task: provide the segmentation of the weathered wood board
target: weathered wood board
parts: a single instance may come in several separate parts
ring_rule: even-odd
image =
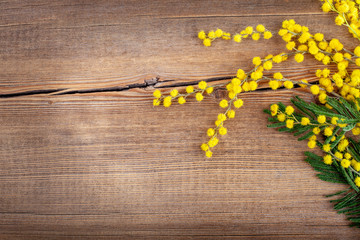
[[[222,92],[213,94],[200,103],[191,100],[183,106],[175,105],[168,109],[152,107],[152,92],[155,86],[167,91],[175,84],[187,85],[195,81],[217,77],[231,77],[239,67],[250,69],[252,57],[285,51],[284,43],[278,36],[270,40],[248,41],[238,44],[232,41],[218,41],[210,48],[204,48],[196,37],[198,31],[220,28],[232,32],[261,23],[274,32],[279,29],[282,20],[292,18],[316,32],[324,32],[327,38],[338,36],[350,49],[357,44],[347,33],[347,29],[333,25],[334,16],[320,12],[320,2],[313,0],[285,1],[276,0],[270,1],[79,1],[18,1],[0,1],[0,239],[7,239],[192,239],[355,239],[360,236],[359,230],[348,227],[344,216],[338,215],[324,196],[343,188],[339,185],[329,184],[317,179],[313,170],[304,160],[305,142],[299,142],[292,136],[266,128],[267,118],[261,111],[278,100],[288,103],[291,96],[300,95],[309,100],[311,96],[303,92],[283,90],[276,91],[266,90],[242,95],[245,105],[228,125],[229,134],[221,139],[211,160],[205,158],[199,147],[206,138],[206,129],[211,126],[220,110],[218,104]],[[287,63],[274,68],[289,77],[311,79],[319,65],[309,58],[302,64]]]

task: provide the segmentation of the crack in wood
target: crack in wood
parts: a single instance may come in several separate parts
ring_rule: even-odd
[[[196,18],[194,19],[207,18],[240,18],[259,17],[272,17],[289,16],[289,13],[281,13],[277,14],[271,13],[268,14],[265,13],[261,14],[250,14],[244,15],[246,14],[238,15],[205,15],[201,16],[197,15],[191,16],[164,16],[166,17],[158,16],[150,16],[152,17],[162,19],[191,19]],[[292,13],[293,16],[310,16],[308,15],[314,16],[318,16],[322,15],[326,16],[326,13],[319,13],[315,12],[313,13]],[[147,15],[143,15],[141,16],[145,16]]]
[[[34,90],[14,93],[4,94],[0,94],[0,98],[10,98],[24,96],[45,94],[58,95],[82,94],[88,93],[107,92],[116,92],[129,90],[139,88],[146,88],[148,87],[161,88],[178,87],[198,84],[201,81],[205,81],[209,82],[223,80],[231,79],[233,77],[228,76],[224,77],[217,77],[200,80],[188,82],[179,82],[172,84],[168,84],[165,86],[160,86],[165,83],[173,82],[176,81],[172,79],[162,80],[158,77],[150,79],[145,79],[143,83],[137,83],[124,86],[119,86],[103,88],[80,89],[76,90],[66,89],[67,88],[59,89],[52,89]]]
[[[0,98],[9,98],[23,96],[35,95],[42,94],[49,94],[65,90],[67,89],[44,89],[42,90],[34,90],[21,92],[15,93],[4,94],[0,94]]]
[[[206,79],[198,80],[187,82],[180,82],[163,86],[160,86],[159,84],[163,83],[164,81],[159,82],[154,85],[155,88],[163,88],[176,87],[180,87],[194,85],[198,84],[201,81],[211,82],[225,80],[229,80],[235,77],[236,76],[225,76],[223,77],[215,77]],[[171,81],[176,81],[174,80],[167,80],[168,82]],[[157,86],[158,84],[159,86]]]
[[[193,85],[197,85],[201,81],[212,82],[226,80],[231,80],[235,76],[224,76],[222,77],[215,77],[206,79],[191,81],[181,82],[177,82],[173,79],[161,80],[157,77],[150,79],[145,79],[143,83],[137,83],[124,86],[120,86],[100,88],[82,89],[74,90],[63,88],[65,89],[52,89],[34,90],[15,93],[4,94],[0,94],[0,98],[10,98],[24,96],[45,94],[58,95],[84,94],[89,93],[114,92],[125,91],[138,88],[146,88],[151,87],[160,89],[180,87],[184,87]],[[272,89],[269,87],[263,87],[256,90],[259,91],[267,91]],[[176,83],[171,84],[172,81]],[[283,86],[278,89],[284,88]],[[165,85],[164,83],[170,83]]]

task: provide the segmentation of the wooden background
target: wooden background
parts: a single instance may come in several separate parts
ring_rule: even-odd
[[[333,25],[334,15],[321,13],[321,2],[314,0],[283,1],[279,0],[236,1],[200,0],[139,1],[63,0],[43,1],[5,0],[0,3],[0,239],[241,239],[358,239],[360,230],[349,228],[344,217],[336,213],[324,195],[340,190],[343,186],[323,182],[315,177],[315,171],[303,160],[307,142],[299,142],[292,136],[266,128],[267,118],[261,111],[279,100],[289,103],[290,96],[299,95],[311,101],[311,96],[303,92],[282,90],[278,91],[264,90],[243,95],[245,105],[228,125],[229,134],[222,138],[211,160],[205,158],[199,148],[200,144],[207,139],[205,133],[221,110],[217,104],[223,92],[216,92],[199,104],[193,100],[182,106],[176,105],[168,109],[152,107],[152,92],[155,86],[167,91],[177,84],[186,85],[198,80],[216,77],[231,77],[239,67],[249,70],[252,57],[285,51],[284,42],[278,37],[268,40],[235,42],[216,41],[211,48],[204,48],[196,37],[198,31],[220,28],[232,32],[260,23],[276,32],[284,19],[293,18],[301,24],[309,26],[312,32],[322,32],[329,38],[338,36],[350,50],[356,45],[345,28]],[[293,60],[274,69],[296,79],[305,77],[311,80],[318,65],[309,58],[302,64],[295,64]]]

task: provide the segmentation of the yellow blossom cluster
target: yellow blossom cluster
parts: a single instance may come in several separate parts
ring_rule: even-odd
[[[165,107],[169,107],[175,99],[180,104],[184,104],[189,95],[194,94],[197,101],[202,101],[205,93],[211,94],[214,88],[225,87],[228,96],[220,101],[219,106],[225,111],[217,116],[214,127],[207,130],[209,141],[202,144],[201,148],[208,158],[212,156],[212,148],[218,144],[220,135],[225,135],[229,132],[223,123],[235,117],[235,110],[243,105],[243,101],[239,98],[239,94],[256,90],[262,81],[267,82],[270,88],[274,90],[281,88],[291,89],[298,85],[303,88],[308,88],[311,93],[317,96],[319,102],[330,108],[327,101],[329,95],[342,96],[349,100],[354,100],[360,96],[360,70],[349,70],[348,66],[354,63],[360,67],[360,46],[352,52],[344,48],[343,44],[337,39],[326,40],[323,34],[319,33],[314,34],[310,33],[308,28],[297,23],[292,19],[283,21],[282,27],[277,34],[286,42],[286,47],[290,52],[284,52],[262,58],[257,56],[252,59],[253,69],[247,72],[240,68],[231,80],[222,84],[210,86],[204,81],[199,82],[198,87],[188,86],[185,93],[180,93],[174,88],[167,96],[163,96],[159,90],[154,91],[154,107],[161,104]],[[334,116],[331,120],[324,116],[320,116],[315,120],[305,117],[299,118],[292,107],[288,106],[281,111],[277,104],[271,106],[271,114],[289,129],[299,126],[311,126],[312,134],[308,136],[308,148],[314,148],[319,145],[325,152],[332,153],[331,143],[335,141],[334,130],[337,127],[343,128],[347,126]],[[299,63],[303,62],[306,53],[325,65],[336,64],[337,70],[332,72],[327,68],[317,70],[315,74],[318,79],[318,83],[310,83],[305,79],[295,81],[286,77],[280,72],[271,72],[274,64],[279,64],[287,60],[290,55],[294,55],[294,60]],[[266,39],[273,35],[262,25],[258,25],[255,29],[251,27],[247,27],[238,34],[233,35],[234,41],[238,42],[250,36],[256,41],[262,33]],[[199,31],[198,36],[205,46],[211,46],[211,42],[218,38],[231,39],[232,35],[217,28],[216,32],[211,30],[207,35],[204,31]],[[321,145],[316,137],[321,133],[327,137],[331,137],[330,143]],[[342,152],[346,151],[346,140],[342,140],[338,145],[338,151]],[[360,135],[360,127],[358,126],[352,129],[353,134]],[[333,160],[326,157],[328,163]],[[347,166],[346,160],[343,165]]]
[[[156,98],[153,101],[153,106],[158,106],[162,103],[164,107],[170,107],[173,101],[173,100],[177,100],[179,104],[183,104],[186,103],[186,99],[189,95],[194,94],[197,101],[200,102],[203,100],[204,96],[205,93],[210,94],[214,91],[214,86],[208,86],[207,82],[201,80],[198,84],[198,88],[195,88],[191,85],[186,87],[185,92],[186,93],[181,93],[176,89],[171,90],[168,96],[166,96],[162,95],[161,91],[158,89],[153,92],[153,96]]]
[[[359,15],[359,7],[360,1],[356,0],[357,1],[347,0],[323,0],[322,9],[325,12],[329,12],[331,11],[337,13],[337,15],[335,19],[335,24],[338,25],[344,25],[349,28],[349,32],[353,35],[353,37],[358,39],[360,40],[359,35],[360,37],[360,31],[359,26],[360,28]]]
[[[346,169],[347,168],[351,167],[354,171],[359,172],[360,170],[360,163],[353,158],[352,154],[348,151],[347,146],[349,145],[349,141],[344,137],[343,138],[338,145],[337,149],[332,149],[334,150],[328,149],[324,149],[325,148],[329,148],[330,144],[323,145],[323,149],[324,151],[329,152],[323,158],[324,163],[330,165],[332,164],[334,160],[340,162],[341,166]]]
[[[277,104],[272,104],[270,107],[270,112],[271,116],[276,117],[276,120],[284,124],[278,126],[284,126],[288,129],[292,129],[301,126],[309,126],[310,131],[307,135],[308,143],[308,147],[312,149],[318,146],[327,154],[323,158],[324,163],[328,165],[332,164],[334,160],[338,161],[344,169],[351,167],[353,171],[360,172],[360,163],[354,159],[348,148],[349,144],[349,140],[343,134],[337,137],[336,134],[339,129],[347,127],[347,124],[341,122],[343,121],[337,117],[327,117],[324,115],[318,115],[316,119],[310,119],[310,118],[301,116],[294,112],[294,108],[291,106],[285,106]],[[356,135],[360,134],[360,122],[352,129],[352,133]],[[316,138],[321,132],[328,140],[323,144]],[[337,144],[332,144],[337,141]]]
[[[223,127],[226,120],[231,119],[235,117],[235,110],[243,106],[243,100],[237,97],[243,91],[254,91],[257,87],[257,83],[254,81],[247,82],[246,80],[247,78],[245,73],[240,68],[238,72],[238,78],[233,78],[226,86],[228,94],[228,99],[222,99],[219,104],[220,108],[226,109],[224,113],[219,113],[217,119],[215,122],[215,128],[210,128],[207,130],[207,134],[210,138],[209,142],[201,144],[201,148],[205,153],[207,157],[211,157],[212,153],[211,148],[215,147],[219,140],[218,135],[227,135],[227,128]]]
[[[290,129],[291,129],[295,126],[293,125],[299,124],[299,123],[293,114],[294,112],[294,108],[291,106],[290,105],[285,107],[282,112],[278,104],[272,104],[270,108],[271,112],[271,115],[276,117],[278,121],[283,122],[286,124],[285,126]]]
[[[233,34],[233,36],[231,34],[220,29],[218,29],[215,31],[211,30],[206,34],[203,30],[198,33],[198,38],[202,40],[203,41],[203,45],[207,47],[210,47],[213,41],[217,39],[222,39],[229,40],[233,37],[234,42],[241,42],[243,38],[244,39],[248,38],[250,35],[253,40],[258,41],[262,35],[264,39],[269,39],[273,36],[272,32],[268,30],[261,23],[254,28],[250,26],[247,27],[243,30],[238,33]]]
[[[249,26],[247,27],[243,30],[238,33],[234,34],[233,39],[236,42],[241,42],[242,40],[243,39],[248,38],[250,35],[252,39],[256,41],[260,39],[261,35],[265,38],[263,39],[270,39],[273,35],[270,31],[265,28],[264,25],[260,24],[258,25],[257,25],[255,29],[253,27]]]
[[[200,31],[198,34],[198,38],[202,40],[203,40],[203,45],[207,47],[211,46],[212,41],[213,41],[216,39],[221,38],[226,40],[230,40],[231,38],[231,34],[220,29],[218,29],[215,31],[212,30],[207,33],[207,35],[204,31]]]
[[[256,56],[252,58],[252,68],[249,72],[240,67],[234,76],[229,77],[222,83],[209,86],[207,81],[201,81],[195,86],[189,85],[182,91],[174,89],[164,96],[158,88],[153,93],[154,98],[153,105],[169,107],[175,102],[185,104],[189,96],[193,95],[197,102],[201,102],[206,94],[210,94],[216,89],[226,90],[226,95],[219,102],[219,107],[221,111],[217,116],[214,126],[207,129],[208,140],[201,145],[201,150],[205,152],[205,156],[209,158],[213,156],[213,148],[218,145],[221,136],[228,135],[228,130],[225,124],[229,120],[235,118],[235,111],[244,104],[239,94],[256,90],[260,87],[267,87],[272,90],[289,89],[299,86],[305,91],[313,94],[318,102],[309,104],[297,97],[291,100],[297,110],[291,105],[286,106],[281,103],[271,105],[269,110],[264,111],[271,115],[269,121],[276,122],[267,126],[279,128],[279,131],[293,132],[295,137],[301,135],[297,140],[307,140],[307,146],[311,149],[317,147],[324,153],[322,157],[310,152],[305,153],[309,158],[309,163],[318,171],[322,171],[319,177],[324,180],[331,181],[337,180],[337,175],[331,172],[334,168],[344,175],[345,180],[358,192],[360,185],[360,167],[359,144],[347,134],[360,135],[360,69],[356,69],[360,64],[360,45],[352,50],[346,49],[338,38],[328,39],[321,33],[311,33],[308,28],[290,19],[282,22],[281,28],[277,33],[285,43],[286,51],[274,55],[270,54],[264,57]],[[321,0],[323,12],[336,12],[335,24],[346,26],[351,34],[360,41],[360,24],[358,16],[360,0]],[[255,27],[247,26],[242,31],[232,34],[219,29],[207,32],[203,31],[198,32],[198,37],[206,47],[210,47],[213,41],[220,39],[228,40],[232,39],[239,43],[244,39],[250,38],[256,41],[261,38],[270,39],[273,33],[260,24]],[[305,79],[295,80],[286,76],[285,71],[280,71],[272,66],[288,60],[290,56],[296,63],[301,63],[308,57],[313,58],[324,66],[314,71],[315,80],[309,81]]]
[[[344,48],[343,44],[336,38],[327,41],[322,33],[311,34],[308,28],[298,24],[293,20],[285,20],[282,25],[282,29],[279,30],[279,34],[286,43],[287,48],[295,53],[294,60],[301,63],[304,59],[303,55],[307,53],[313,56],[318,61],[326,65],[333,63],[337,65],[337,71],[331,72],[328,68],[316,70],[316,75],[319,79],[319,84],[317,85],[313,84],[310,89],[313,94],[318,96],[320,102],[326,104],[327,95],[333,93],[334,95],[339,94],[348,100],[353,100],[356,98],[360,97],[360,69],[349,70],[349,65],[354,64],[360,67],[360,46],[356,47],[353,52],[350,51]],[[275,88],[273,83],[272,89]]]

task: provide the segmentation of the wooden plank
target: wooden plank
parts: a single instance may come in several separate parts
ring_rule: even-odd
[[[213,123],[219,111],[218,102],[223,93],[218,91],[199,103],[192,101],[183,106],[175,105],[169,109],[153,108],[151,96],[153,79],[158,78],[156,86],[167,92],[174,85],[215,77],[231,77],[239,66],[249,70],[251,57],[284,51],[284,43],[277,37],[267,41],[235,43],[222,41],[216,42],[212,48],[204,48],[195,36],[200,29],[208,30],[219,27],[232,32],[257,23],[264,23],[275,32],[285,18],[294,18],[314,31],[326,32],[328,38],[339,36],[349,49],[355,46],[344,28],[333,26],[333,16],[321,13],[318,1],[310,0],[288,1],[132,1],[4,1],[0,2],[0,98],[0,239],[182,239],[186,238],[205,239],[356,239],[359,230],[349,228],[344,216],[338,215],[324,196],[341,189],[341,185],[325,183],[316,178],[313,170],[304,160],[305,142],[299,142],[292,136],[266,128],[266,115],[261,111],[279,100],[289,103],[289,98],[296,93],[311,101],[311,96],[299,91],[267,91],[243,94],[245,105],[228,124],[229,134],[222,138],[211,160],[205,158],[199,147],[206,139],[205,132]],[[314,81],[313,72],[320,66],[308,58],[304,64],[295,64],[291,61],[273,69],[295,79],[307,78]],[[53,95],[60,89],[66,95]]]
[[[222,138],[212,160],[205,159],[198,145],[206,140],[205,133],[220,110],[214,96],[206,98],[203,103],[191,102],[183,106],[175,105],[169,109],[152,107],[148,92],[140,89],[118,93],[53,96],[27,96],[2,100],[0,106],[1,163],[0,174],[0,232],[4,238],[23,238],[76,237],[98,239],[102,237],[162,238],[185,237],[213,238],[224,237],[266,239],[296,238],[319,238],[349,239],[358,236],[358,230],[349,228],[343,216],[337,215],[324,195],[342,189],[340,185],[325,183],[316,178],[313,170],[304,160],[305,141],[300,143],[292,136],[266,128],[266,116],[261,111],[271,103],[285,99],[286,104],[294,92],[288,91],[263,91],[259,93],[244,94],[245,107],[239,111],[235,119],[228,124],[229,134]],[[309,95],[295,91],[309,101]]]
[[[299,23],[309,26],[311,30],[324,32],[328,38],[336,36],[348,36],[345,28],[333,26],[333,17],[320,11],[320,2],[312,0],[303,0],[294,2],[274,1],[258,1],[251,4],[247,1],[175,1],[152,1],[148,3],[141,1],[93,1],[89,3],[56,0],[50,3],[46,1],[3,1],[0,6],[2,14],[0,25],[1,64],[0,69],[0,94],[4,94],[40,90],[68,89],[72,90],[124,86],[135,83],[141,83],[152,78],[190,80],[232,75],[238,67],[247,68],[253,56],[265,56],[269,53],[278,53],[287,49],[278,36],[268,41],[262,40],[258,42],[249,40],[242,43],[220,41],[211,48],[204,48],[196,36],[199,29],[210,30],[219,27],[231,32],[239,31],[250,25],[262,23],[276,33],[284,19],[296,17]],[[342,37],[347,47],[351,48],[355,45],[350,38]],[[307,66],[313,66],[314,62],[310,62],[301,65],[304,72]]]

